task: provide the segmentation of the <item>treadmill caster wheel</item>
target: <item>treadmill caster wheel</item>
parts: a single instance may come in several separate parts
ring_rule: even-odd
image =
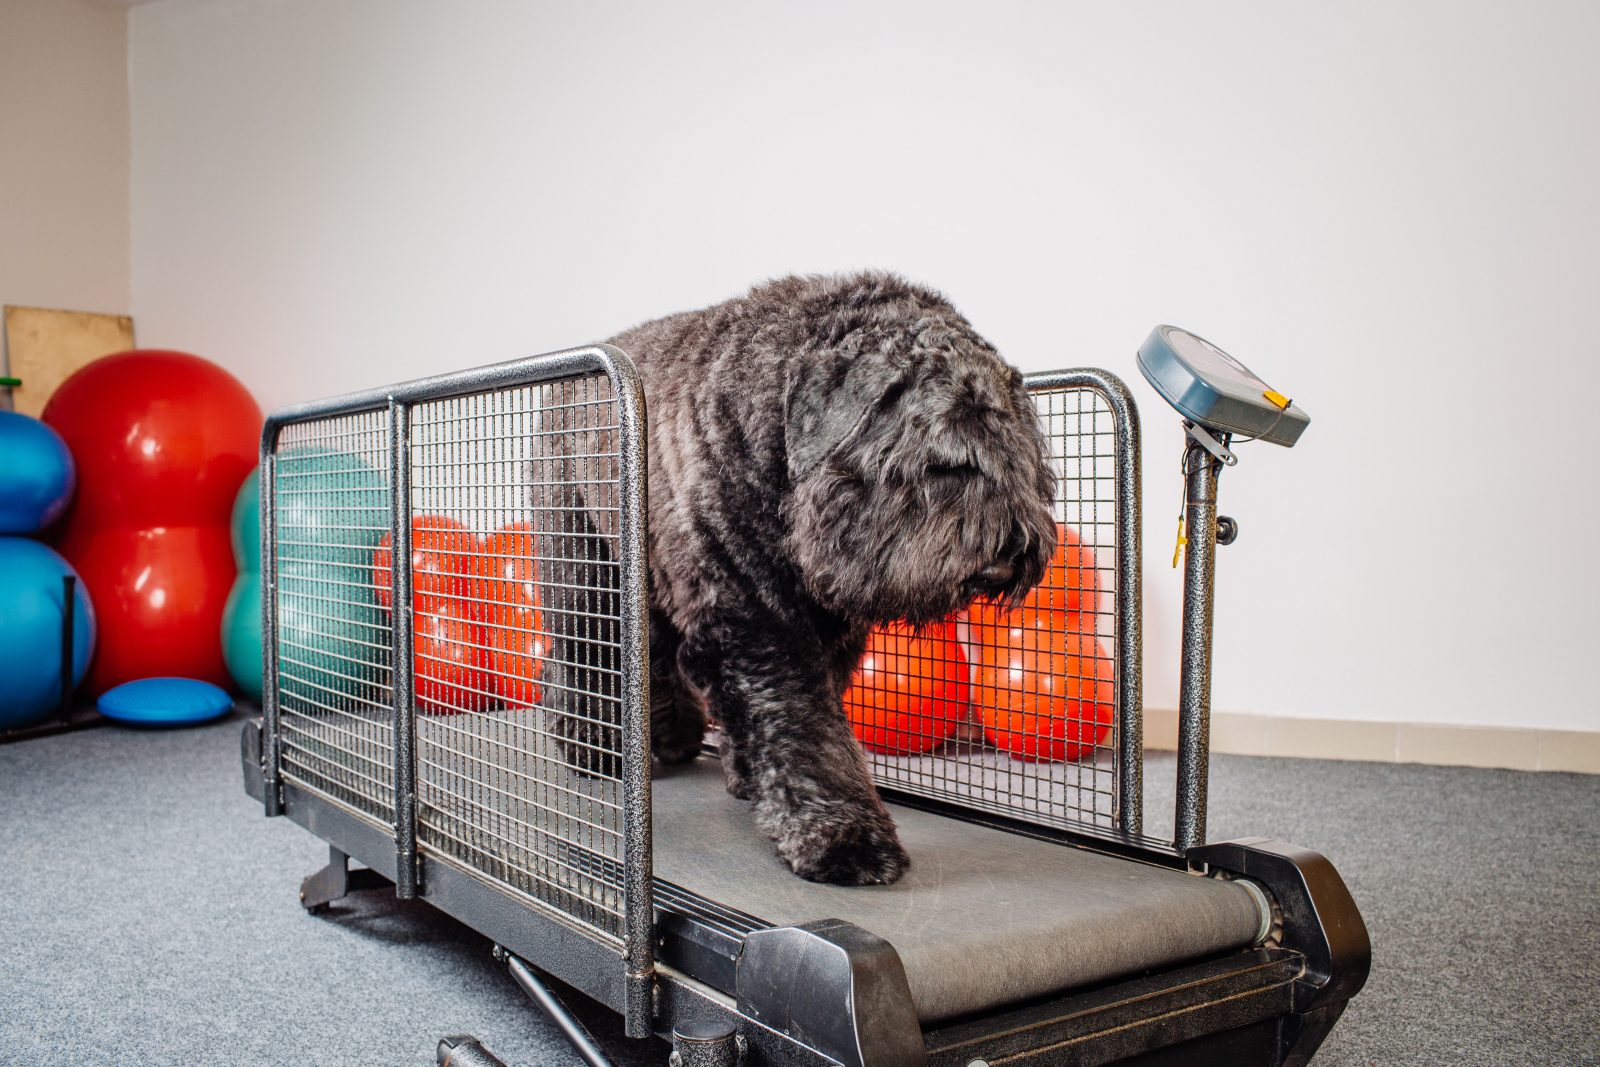
[[[669,1059],[669,1067],[737,1067],[740,1057],[742,1043],[731,1027],[723,1023],[711,1022],[678,1026],[673,1033],[673,1051]]]

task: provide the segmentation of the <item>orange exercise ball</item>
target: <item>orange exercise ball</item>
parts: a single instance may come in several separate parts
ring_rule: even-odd
[[[1019,760],[1059,762],[1089,757],[1110,732],[1114,714],[1114,664],[1095,636],[1084,629],[1093,625],[1093,619],[1061,612],[1023,608],[1008,614],[1008,627],[979,646],[976,678],[978,711],[988,741]]]
[[[537,682],[550,646],[539,607],[537,538],[530,523],[510,525],[482,538],[479,554],[475,556],[470,596],[474,609],[485,630],[489,648],[494,692],[515,706],[533,706],[541,693]]]
[[[861,661],[844,696],[844,707],[858,740],[871,751],[897,755],[927,753],[953,735],[967,712],[969,690],[968,665],[952,622],[939,622],[926,627],[920,635],[904,624],[892,624],[873,630]]]

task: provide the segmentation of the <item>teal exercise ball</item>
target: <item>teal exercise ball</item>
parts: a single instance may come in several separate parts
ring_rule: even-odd
[[[231,513],[230,526],[232,550],[240,570],[259,573],[261,554],[259,469],[253,469],[242,482],[236,495]]]
[[[224,608],[221,633],[224,659],[230,675],[243,694],[259,704],[262,698],[262,633],[261,574],[241,571],[230,592]]]
[[[224,659],[228,672],[242,693],[259,704],[262,697],[262,632],[259,471],[252,471],[241,485],[233,506],[231,518],[231,541],[238,573],[227,599],[221,619],[221,636]]]
[[[276,458],[274,498],[278,688],[281,700],[306,714],[349,709],[353,703],[380,701],[378,687],[389,680],[391,634],[389,613],[375,602],[371,574],[373,552],[389,525],[389,491],[386,476],[359,456],[324,448],[290,448]]]
[[[38,532],[61,516],[70,502],[76,481],[74,460],[67,445],[57,432],[39,420],[11,411],[0,411],[0,534],[29,534]]]
[[[66,600],[63,577],[77,574],[71,565],[49,547],[27,538],[0,537],[0,730],[15,729],[39,723],[59,707],[61,699],[63,630]],[[84,679],[94,650],[96,627],[94,609],[82,581],[75,583],[71,645],[72,663],[71,680],[74,687]]]

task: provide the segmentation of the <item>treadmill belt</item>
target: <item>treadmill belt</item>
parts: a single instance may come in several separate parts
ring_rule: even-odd
[[[807,883],[790,872],[755,826],[749,804],[727,795],[719,762],[706,758],[660,774],[653,783],[655,876],[777,926],[840,918],[887,939],[901,956],[919,1018],[928,1023],[1127,976],[1252,944],[1262,924],[1255,897],[1239,885],[1050,843],[899,806],[889,805],[913,864],[907,874],[892,886],[842,887]]]

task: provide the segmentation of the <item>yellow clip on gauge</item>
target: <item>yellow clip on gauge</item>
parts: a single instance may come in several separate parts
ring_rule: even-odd
[[[1265,398],[1281,410],[1287,409],[1291,402],[1289,398],[1278,392],[1269,388],[1263,394]]]
[[[1187,543],[1187,539],[1184,535],[1184,529],[1185,521],[1181,514],[1178,520],[1178,528],[1177,537],[1172,564],[1174,570],[1178,566],[1184,547]]]

